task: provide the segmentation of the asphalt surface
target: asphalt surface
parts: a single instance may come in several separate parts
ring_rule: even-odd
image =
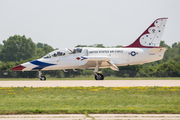
[[[180,120],[180,114],[90,114],[87,116],[83,114],[54,114],[50,115],[0,115],[0,120]]]
[[[125,87],[142,86],[180,86],[180,80],[104,80],[100,81],[92,80],[61,80],[57,81],[0,81],[0,86],[3,87],[25,87],[23,86],[30,87],[58,87],[56,86],[63,87],[77,87],[81,86],[86,87],[96,86],[113,87]]]

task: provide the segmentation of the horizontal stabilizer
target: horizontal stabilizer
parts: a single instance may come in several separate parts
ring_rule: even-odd
[[[163,50],[164,51],[168,50],[164,47],[159,47],[161,48],[152,48],[147,51],[151,52],[155,52],[153,53],[160,52]]]

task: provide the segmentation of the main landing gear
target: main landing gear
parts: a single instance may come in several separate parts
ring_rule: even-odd
[[[104,80],[104,76],[102,74],[98,73],[99,68],[99,64],[96,60],[96,66],[94,70],[95,78],[97,80]]]
[[[42,74],[40,70],[39,73],[38,77],[39,77],[41,81],[45,81],[46,79],[46,77],[45,76],[41,76]]]
[[[95,73],[95,79],[98,80],[104,80],[104,76],[103,75],[99,73]]]

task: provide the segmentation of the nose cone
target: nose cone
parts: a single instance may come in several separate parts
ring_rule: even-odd
[[[21,71],[25,68],[27,68],[21,65],[19,65],[17,66],[12,68],[11,70],[20,71]]]

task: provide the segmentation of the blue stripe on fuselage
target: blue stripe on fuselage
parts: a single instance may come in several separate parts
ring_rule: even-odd
[[[31,61],[30,63],[35,65],[39,65],[31,70],[40,70],[44,68],[50,66],[55,65],[57,64],[53,64],[41,62],[37,60],[33,60],[35,61]]]

